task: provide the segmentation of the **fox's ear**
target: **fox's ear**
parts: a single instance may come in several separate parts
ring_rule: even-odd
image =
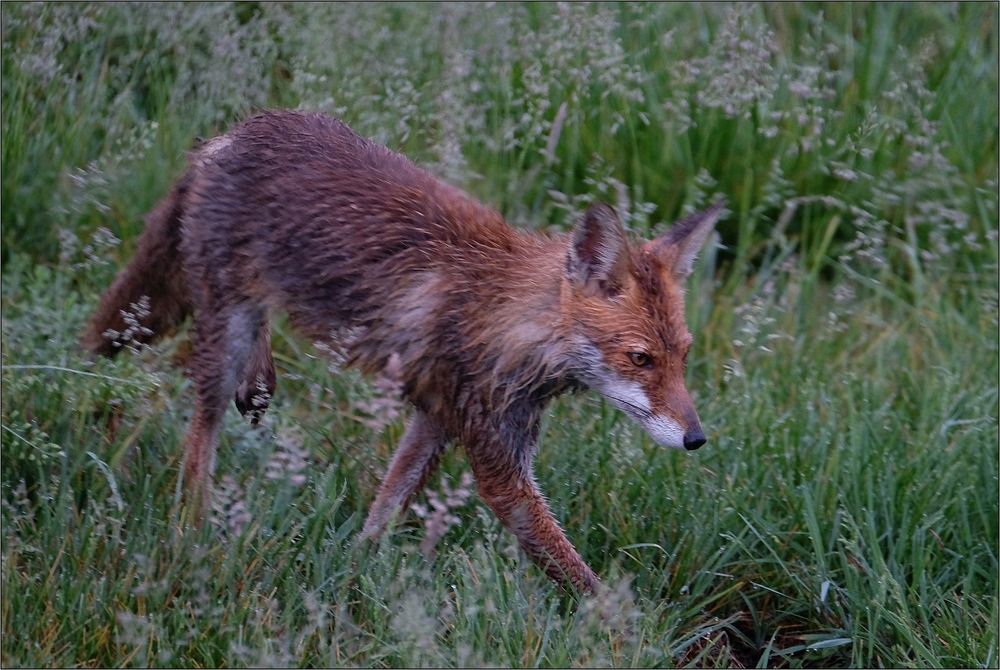
[[[720,202],[701,212],[696,213],[678,221],[661,237],[649,243],[653,251],[662,257],[668,258],[675,276],[683,280],[691,274],[697,254],[701,249],[723,212],[724,204]]]
[[[575,226],[567,259],[567,277],[590,294],[610,296],[618,294],[627,269],[628,249],[624,230],[616,213],[612,207],[601,202],[591,205]]]

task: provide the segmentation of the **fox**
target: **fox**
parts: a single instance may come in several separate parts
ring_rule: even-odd
[[[308,111],[268,110],[254,114],[224,134],[192,146],[184,173],[147,216],[132,259],[110,284],[82,335],[82,345],[95,354],[113,356],[125,347],[125,335],[147,343],[174,332],[190,316],[192,320],[189,374],[195,391],[194,410],[183,443],[182,487],[194,508],[207,512],[222,419],[231,399],[242,414],[263,412],[277,385],[268,324],[272,316],[283,313],[294,330],[318,344],[341,349],[345,363],[371,376],[391,367],[411,413],[358,537],[376,539],[421,491],[449,444],[462,445],[480,496],[548,578],[583,593],[594,593],[601,581],[569,541],[535,481],[533,466],[544,409],[558,395],[592,389],[639,424],[658,445],[695,451],[707,441],[685,382],[686,361],[693,339],[685,323],[684,289],[697,255],[723,212],[721,203],[678,221],[655,240],[633,239],[610,204],[594,203],[564,234],[510,227],[498,212],[389,149],[355,133],[339,119]],[[128,330],[128,308],[142,299],[147,306],[144,328]]]

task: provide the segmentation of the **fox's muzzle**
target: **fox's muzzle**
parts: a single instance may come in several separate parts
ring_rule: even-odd
[[[696,450],[705,444],[707,440],[699,424],[686,432],[683,439],[684,448],[689,451]]]
[[[692,404],[687,411],[685,417],[687,426],[683,438],[683,445],[686,450],[691,451],[696,450],[705,444],[707,440],[703,432],[698,415]]]
[[[664,408],[659,411],[653,410],[646,391],[637,383],[611,377],[611,379],[600,380],[595,385],[597,389],[616,406],[637,421],[654,441],[661,446],[692,451],[704,445],[707,441],[702,429],[698,415],[685,389],[681,388],[675,393],[673,409]]]

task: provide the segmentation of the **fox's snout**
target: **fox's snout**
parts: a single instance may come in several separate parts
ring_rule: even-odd
[[[660,446],[691,451],[698,449],[707,442],[697,413],[686,391],[682,389],[667,402],[654,404],[642,386],[608,373],[604,378],[594,379],[594,387],[616,406],[640,424],[647,434]]]
[[[693,451],[704,445],[707,441],[697,416],[692,410],[686,421],[686,426],[667,415],[661,415],[651,414],[640,416],[630,413],[642,426],[650,437],[660,446]]]
[[[691,451],[696,450],[705,444],[707,440],[700,425],[697,423],[684,434],[683,445],[686,450]]]
[[[686,428],[684,432],[682,444],[685,450],[690,451],[696,450],[705,444],[707,440],[702,429],[698,415],[694,408],[693,404],[689,404],[687,409],[684,414]]]

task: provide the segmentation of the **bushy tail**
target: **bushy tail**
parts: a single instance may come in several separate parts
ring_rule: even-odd
[[[145,229],[139,240],[137,251],[128,266],[118,274],[111,286],[102,297],[98,309],[87,325],[82,337],[83,346],[95,353],[113,357],[128,342],[150,342],[173,331],[189,313],[190,306],[179,253],[182,217],[188,179],[187,174],[173,189],[145,218]]]

